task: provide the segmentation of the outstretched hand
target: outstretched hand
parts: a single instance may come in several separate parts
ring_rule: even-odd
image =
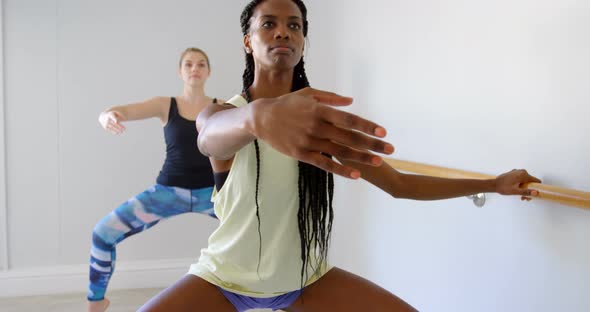
[[[496,178],[496,192],[505,195],[521,195],[521,199],[529,201],[532,197],[540,195],[538,191],[524,188],[525,185],[529,183],[541,183],[541,180],[535,177],[530,175],[526,170],[521,169],[519,170],[514,169],[501,175]]]
[[[329,92],[306,88],[301,90],[259,103],[254,109],[254,135],[263,140],[282,153],[330,172],[355,179],[360,177],[360,172],[356,169],[341,164],[322,154],[331,155],[339,159],[343,159],[374,166],[379,166],[382,162],[382,158],[372,153],[392,154],[394,150],[392,145],[380,139],[386,136],[386,130],[377,124],[350,113],[335,109],[334,106],[346,106],[352,104],[352,99]]]
[[[99,118],[99,122],[103,128],[107,131],[114,134],[121,134],[127,129],[120,123],[123,118],[118,112],[114,111],[108,111],[100,114]]]

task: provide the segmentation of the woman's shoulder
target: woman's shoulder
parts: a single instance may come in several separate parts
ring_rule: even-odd
[[[166,105],[170,104],[175,97],[171,96],[155,96],[151,98],[146,101],[151,102],[153,102],[151,103],[162,105]]]

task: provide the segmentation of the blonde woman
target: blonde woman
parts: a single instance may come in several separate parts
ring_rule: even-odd
[[[143,231],[153,226],[163,219],[185,213],[193,212],[205,214],[215,217],[211,200],[214,182],[210,161],[197,150],[197,132],[194,121],[202,109],[217,100],[206,96],[204,89],[206,82],[210,75],[210,63],[206,52],[196,48],[188,48],[181,54],[178,73],[184,84],[183,93],[177,97],[155,97],[142,102],[112,107],[101,113],[99,119],[101,126],[107,131],[113,134],[122,134],[126,129],[124,123],[130,121],[157,117],[162,122],[166,144],[166,158],[155,185],[136,196],[128,200],[98,222],[93,231],[91,252],[88,297],[88,312],[105,311],[110,302],[105,297],[107,287],[114,270],[116,257],[116,245],[127,237]]]

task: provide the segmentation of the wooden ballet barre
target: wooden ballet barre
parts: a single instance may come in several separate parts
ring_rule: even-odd
[[[495,176],[472,172],[424,164],[390,158],[383,159],[391,166],[397,170],[422,175],[446,178],[488,179],[493,179]],[[539,183],[530,183],[525,186],[526,188],[539,191],[539,196],[534,198],[547,200],[561,204],[580,208],[590,210],[590,192],[575,190]]]

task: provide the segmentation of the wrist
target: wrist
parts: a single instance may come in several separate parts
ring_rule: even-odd
[[[498,191],[498,179],[496,178],[493,179],[485,180],[487,182],[486,185],[487,192],[492,193],[492,192],[497,193]]]
[[[261,131],[264,127],[264,113],[269,105],[270,99],[258,99],[246,105],[248,113],[245,124],[246,131],[256,138],[260,137]]]

